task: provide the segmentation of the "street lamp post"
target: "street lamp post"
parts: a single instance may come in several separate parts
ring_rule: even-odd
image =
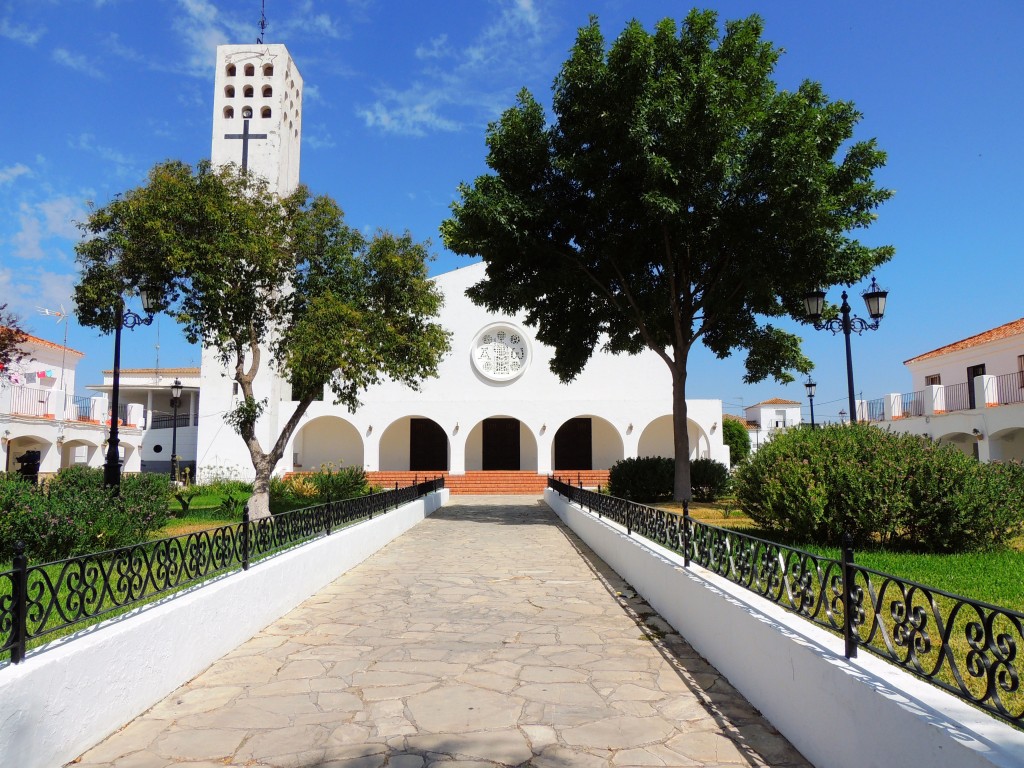
[[[124,307],[124,297],[118,296],[118,310],[115,333],[111,404],[110,428],[104,472],[104,486],[114,488],[115,494],[119,493],[121,477],[121,466],[119,448],[119,426],[118,422],[119,402],[121,333],[123,326],[132,329],[139,325],[150,325],[153,320],[153,308],[155,303],[146,291],[140,291],[140,297],[146,316],[145,318]]]
[[[171,479],[172,483],[178,481],[178,459],[176,449],[176,438],[178,409],[181,403],[182,383],[176,378],[171,387],[171,395],[170,404],[173,410],[172,425],[172,443],[171,466]]]
[[[845,340],[848,393],[851,421],[858,422],[858,413],[855,396],[851,344],[851,331],[860,335],[866,330],[877,330],[885,311],[888,291],[880,289],[873,276],[869,289],[862,294],[871,320],[868,321],[856,316],[852,316],[846,290],[841,293],[842,303],[840,309],[841,317],[821,321],[824,308],[825,292],[821,290],[811,291],[804,297],[805,313],[807,318],[817,330],[828,329],[834,335],[842,330]]]
[[[816,428],[815,420],[814,417],[813,402],[816,390],[816,384],[809,375],[805,385],[810,405],[810,416],[812,429]]]

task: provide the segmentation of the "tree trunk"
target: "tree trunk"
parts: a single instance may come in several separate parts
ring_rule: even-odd
[[[675,468],[673,495],[675,501],[690,501],[692,494],[689,457],[690,447],[688,433],[688,415],[685,391],[686,375],[686,357],[679,363],[677,354],[677,363],[673,370],[673,417]]]
[[[255,478],[253,484],[253,493],[248,502],[247,506],[250,520],[255,520],[270,517],[269,494],[270,480],[274,465],[267,456],[263,456],[258,460],[254,458]]]

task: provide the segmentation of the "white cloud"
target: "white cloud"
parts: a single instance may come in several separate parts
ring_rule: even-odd
[[[404,88],[389,86],[381,87],[373,104],[359,106],[356,111],[366,126],[383,132],[421,136],[432,132],[461,130],[464,125],[486,123],[511,102],[512,95],[541,67],[545,66],[541,53],[548,32],[532,0],[504,0],[499,13],[471,41],[459,47],[445,35],[433,38],[415,48],[415,54],[426,66],[415,82]],[[448,67],[439,66],[443,60]]]
[[[11,182],[21,175],[30,174],[31,172],[27,165],[19,163],[5,168],[0,168],[0,185]]]
[[[314,126],[310,126],[311,130],[304,130],[302,138],[303,143],[315,149],[328,149],[336,146],[335,142],[324,124],[318,124]]]
[[[25,26],[12,23],[8,18],[0,18],[0,36],[29,46],[34,46],[44,34],[46,30],[42,27],[33,29]]]
[[[135,163],[131,157],[115,149],[95,143],[95,135],[88,133],[83,133],[76,136],[69,137],[69,147],[79,149],[93,154],[114,165],[118,176],[130,175],[133,171]]]
[[[45,270],[13,270],[0,268],[0,293],[8,305],[7,309],[21,318],[23,326],[29,329],[37,315],[37,307],[55,308],[63,306],[69,310],[74,306],[73,299],[74,285],[76,278],[72,272],[62,273]]]
[[[80,234],[74,222],[84,220],[88,214],[79,201],[69,196],[61,196],[33,205],[22,203],[19,208],[18,219],[20,228],[10,239],[12,253],[16,258],[33,261],[50,260],[63,261],[68,258],[58,246],[52,241],[56,239],[77,241]]]
[[[65,66],[94,78],[101,79],[106,76],[84,56],[74,54],[63,48],[58,48],[53,51],[52,57],[54,61]]]

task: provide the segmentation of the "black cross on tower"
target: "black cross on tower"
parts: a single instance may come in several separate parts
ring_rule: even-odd
[[[243,143],[242,146],[242,161],[241,166],[243,174],[247,173],[248,157],[248,145],[250,139],[264,139],[268,138],[268,134],[255,134],[249,132],[249,119],[244,119],[243,124],[243,132],[240,134],[225,134],[225,139],[241,139]]]

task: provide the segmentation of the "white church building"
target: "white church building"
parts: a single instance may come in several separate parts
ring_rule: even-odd
[[[391,381],[366,390],[355,414],[333,403],[329,389],[306,412],[276,473],[311,471],[325,464],[360,466],[371,473],[416,473],[420,475],[513,472],[542,476],[553,472],[606,470],[621,458],[674,454],[670,372],[652,351],[635,356],[614,356],[597,351],[578,379],[563,385],[547,366],[553,351],[536,341],[521,316],[497,316],[471,303],[464,291],[484,276],[483,262],[433,277],[446,299],[438,321],[452,333],[451,350],[439,366],[439,377],[425,381],[419,392]],[[279,194],[289,193],[298,183],[301,131],[302,80],[284,45],[227,45],[218,47],[211,160],[215,164],[234,162],[268,178]],[[211,350],[203,350],[197,448],[198,476],[227,472],[251,478],[253,470],[244,443],[222,417],[238,403],[238,388]],[[729,464],[729,453],[722,440],[722,405],[720,400],[688,400],[688,430],[692,458],[707,457]],[[287,385],[264,366],[254,385],[257,399],[267,398],[267,408],[258,425],[261,443],[267,448],[295,408]]]

